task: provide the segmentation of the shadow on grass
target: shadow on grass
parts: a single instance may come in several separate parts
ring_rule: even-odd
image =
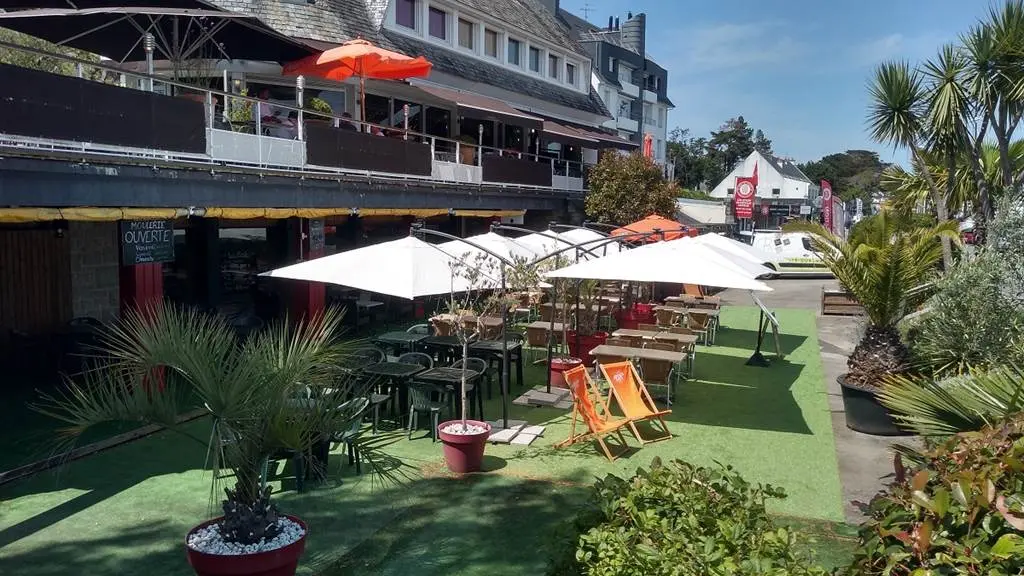
[[[672,414],[666,417],[668,420],[702,425],[807,434],[811,433],[799,405],[793,395],[792,388],[799,378],[804,366],[773,357],[771,366],[764,368],[747,366],[744,359],[730,356],[718,356],[715,361],[708,361],[712,355],[705,352],[703,363],[698,353],[697,380],[682,382],[678,385]]]
[[[758,337],[757,329],[747,329],[723,327],[716,333],[715,344],[708,349],[713,349],[720,346],[734,348],[741,350],[748,350],[752,353],[756,349]],[[807,341],[807,336],[784,333],[785,325],[780,323],[779,346],[783,355],[790,355]],[[775,353],[775,339],[770,326],[765,333],[762,345],[762,353]],[[698,354],[705,348],[698,348]]]

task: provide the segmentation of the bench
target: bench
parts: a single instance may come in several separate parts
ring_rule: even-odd
[[[847,292],[838,290],[827,290],[823,289],[821,301],[821,315],[839,315],[852,316],[865,314],[863,307],[853,295]]]

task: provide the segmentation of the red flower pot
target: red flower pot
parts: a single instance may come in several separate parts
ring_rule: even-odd
[[[443,430],[451,424],[461,425],[461,419],[440,423],[438,427],[438,435],[442,441],[445,460],[450,471],[456,473],[467,473],[480,471],[487,440],[491,431],[491,427],[488,423],[472,420],[466,420],[467,425],[474,425],[483,427],[485,431],[475,434],[450,434]]]
[[[615,315],[617,328],[622,329],[636,329],[639,322],[632,309],[620,309]]]
[[[286,517],[300,525],[306,531],[299,540],[276,550],[240,555],[218,555],[197,551],[188,546],[188,537],[193,533],[210,525],[221,521],[223,516],[203,523],[192,529],[185,538],[185,545],[188,561],[198,576],[293,576],[296,572],[299,560],[303,553],[308,530],[306,524],[298,518],[290,515]]]
[[[563,373],[568,370],[572,369],[582,364],[582,360],[578,358],[568,357],[554,357],[549,363],[549,368],[551,376],[551,387],[567,388]]]
[[[577,348],[577,336],[575,331],[568,331],[567,335],[570,354],[574,357],[583,359],[584,363],[589,366],[594,363],[594,358],[589,352],[594,348],[605,343],[608,337],[608,332],[597,332],[591,335],[581,335],[578,337],[579,345]]]

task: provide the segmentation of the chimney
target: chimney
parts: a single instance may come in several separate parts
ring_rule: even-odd
[[[558,16],[560,8],[560,0],[540,0],[540,3],[544,5],[553,15]]]
[[[630,13],[628,20],[622,24],[621,31],[621,42],[624,47],[643,56],[645,55],[645,39],[646,17],[644,13],[640,13],[634,16]]]
[[[615,23],[614,28],[615,30],[619,30],[620,28],[620,20],[617,16],[615,19]]]
[[[614,23],[613,25],[614,20],[613,16],[609,16],[608,21],[608,26],[607,30],[610,31],[614,30]]]

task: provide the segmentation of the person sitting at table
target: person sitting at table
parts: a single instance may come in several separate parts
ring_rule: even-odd
[[[338,127],[343,130],[357,131],[358,129],[352,120],[352,115],[348,112],[344,112],[342,115],[342,119],[339,123]]]
[[[259,119],[265,133],[270,136],[292,139],[295,137],[295,123],[287,118],[282,118],[278,116],[276,107],[269,102],[270,96],[270,92],[268,88],[263,88],[258,93],[258,97],[260,101],[257,106],[253,108],[253,122]]]

